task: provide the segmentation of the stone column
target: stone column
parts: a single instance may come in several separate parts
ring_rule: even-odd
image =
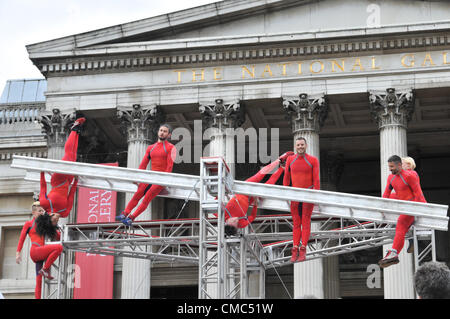
[[[395,155],[402,157],[407,155],[407,125],[414,111],[414,98],[412,90],[407,90],[399,92],[393,88],[389,88],[384,92],[370,92],[370,108],[372,116],[378,125],[380,132],[380,155],[381,177],[381,191],[383,194],[389,173],[387,161],[390,156]],[[413,255],[406,253],[406,249],[403,249],[399,256],[400,263],[384,269],[384,297],[387,299],[413,299],[415,296],[413,282]],[[385,245],[383,248],[383,258],[387,252],[393,245]]]
[[[321,187],[323,190],[334,191],[338,191],[338,184],[343,172],[344,163],[343,154],[335,151],[327,151],[321,161]],[[324,277],[324,295],[326,299],[335,299],[340,298],[340,281],[339,260],[339,256],[332,256],[323,258]],[[332,223],[326,228],[330,229],[339,227],[337,223]]]
[[[237,100],[226,103],[221,99],[216,99],[214,104],[201,104],[199,110],[201,113],[203,126],[206,132],[206,136],[210,137],[209,150],[204,151],[211,156],[222,156],[225,160],[231,171],[234,177],[235,165],[235,154],[234,129],[241,126],[245,120],[245,111],[239,100]]]
[[[245,113],[244,109],[241,105],[239,100],[237,100],[225,103],[222,99],[216,99],[214,104],[202,104],[199,106],[199,110],[202,116],[202,123],[205,130],[205,136],[210,138],[209,148],[205,150],[205,155],[210,156],[222,156],[230,169],[232,175],[235,176],[235,156],[234,129],[242,125],[245,120]],[[217,284],[211,284],[207,286],[208,294],[214,298],[217,297]]]
[[[316,157],[320,160],[319,132],[328,114],[328,107],[324,95],[313,97],[303,93],[297,98],[291,99],[287,98],[283,99],[283,104],[288,116],[291,121],[294,138],[294,142],[299,137],[305,137],[308,145],[306,152],[311,155]],[[323,263],[323,259],[317,259],[294,264],[294,298],[300,298],[306,295],[313,295],[318,298],[324,298]],[[319,226],[312,223],[311,231],[318,230]]]
[[[117,116],[122,120],[123,126],[126,130],[128,144],[127,167],[132,168],[138,168],[148,146],[156,141],[156,135],[157,127],[163,120],[163,115],[159,108],[155,106],[147,108],[144,108],[137,104],[130,110],[118,110]],[[121,299],[149,299],[151,286],[151,261],[141,259],[123,258],[122,275],[122,284]],[[152,218],[151,205],[136,219],[139,220],[149,220]],[[127,192],[126,197],[125,206],[129,201],[133,195]]]

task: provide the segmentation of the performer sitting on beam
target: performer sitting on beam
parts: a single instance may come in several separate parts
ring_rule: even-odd
[[[227,204],[225,208],[225,235],[232,236],[236,234],[238,228],[244,228],[250,224],[256,218],[257,212],[257,206],[255,198],[246,195],[236,194]],[[264,167],[256,174],[245,181],[259,183],[266,175],[271,173],[278,165],[279,167],[265,183],[266,184],[275,184],[278,180],[284,170],[283,164],[289,156],[293,155],[293,152],[287,152],[279,157],[277,160]],[[251,215],[247,217],[247,213],[248,207],[253,204]]]
[[[36,276],[35,299],[40,299],[41,297],[42,278],[43,276],[51,280],[53,278],[50,274],[50,268],[54,262],[60,255],[63,250],[63,246],[60,244],[45,245],[45,237],[55,240],[59,240],[60,236],[60,233],[57,229],[57,224],[59,220],[59,214],[47,214],[41,206],[39,202],[35,202],[32,206],[33,219],[25,223],[22,229],[16,253],[16,263],[20,265],[21,259],[21,252],[27,234],[30,238],[31,242],[30,256],[34,263],[36,263]]]
[[[307,143],[305,138],[300,137],[295,140],[295,146],[296,154],[288,158],[286,162],[285,173],[283,183],[284,186],[289,186],[301,188],[315,189],[320,190],[319,166],[319,162],[317,158],[306,153]],[[311,217],[314,205],[310,203],[301,203],[291,201],[291,213],[293,220],[293,244],[291,262],[300,262],[306,260],[306,246],[309,240],[310,234]],[[300,239],[302,244],[299,249]]]
[[[172,129],[169,124],[163,124],[159,127],[158,136],[158,141],[147,148],[145,155],[139,166],[139,169],[146,169],[150,161],[152,171],[172,172],[174,161],[176,157],[176,149],[173,144],[167,141],[171,137]],[[151,201],[163,190],[163,186],[140,183],[136,192],[126,207],[122,214],[116,217],[116,220],[120,221],[127,226],[131,226],[133,221],[147,208]],[[144,197],[143,201],[133,214],[130,213],[138,204],[142,197]]]
[[[420,202],[426,203],[420,184],[418,175],[415,171],[402,169],[402,160],[398,155],[393,155],[388,160],[388,166],[391,173],[388,178],[383,198],[390,198],[391,191],[395,189],[397,199]],[[384,268],[399,263],[398,255],[404,246],[405,236],[414,221],[414,216],[404,215],[400,215],[397,222],[396,230],[393,245],[384,258],[379,261],[380,267]]]
[[[39,203],[50,214],[59,214],[62,218],[66,218],[72,209],[75,194],[78,181],[78,179],[73,176],[63,174],[55,173],[51,175],[51,183],[52,189],[47,195],[47,184],[45,178],[45,173],[41,172]],[[71,129],[71,132],[65,144],[65,153],[62,159],[64,161],[71,161],[75,162],[77,158],[78,141],[82,126],[86,119],[84,118],[79,118],[74,123]]]

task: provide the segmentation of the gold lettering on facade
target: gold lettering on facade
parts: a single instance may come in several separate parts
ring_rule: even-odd
[[[310,72],[314,74],[316,74],[321,73],[324,69],[324,65],[322,61],[319,60],[311,62],[310,67]],[[313,67],[316,63],[319,63],[320,65],[320,69],[319,71],[315,71]]]
[[[443,52],[442,55],[443,53],[443,64],[446,65],[450,65],[450,62],[447,62],[447,52]]]
[[[364,69],[361,63],[361,62],[360,58],[357,58],[353,66],[351,71],[354,72],[358,66],[359,70],[359,71],[363,71]]]
[[[301,75],[302,73],[302,63],[304,62],[297,62],[298,66],[298,75]]]
[[[206,70],[202,69],[201,68],[200,73],[199,75],[196,70],[192,70],[193,77],[192,82],[197,82],[197,77],[198,77],[202,78],[200,80],[202,83],[204,80],[204,75],[205,71]]]
[[[372,63],[372,65],[371,69],[374,70],[378,70],[381,68],[377,66],[376,65],[376,57],[372,57],[371,59]]]
[[[282,66],[282,75],[285,76],[287,75],[287,66],[291,64],[292,63],[281,63],[283,64],[278,64],[278,66]]]
[[[414,54],[407,54],[403,56],[401,60],[401,63],[403,67],[414,67],[415,63],[415,58]],[[408,62],[406,62],[406,60],[408,57],[410,58]]]
[[[181,73],[187,71],[185,70],[175,70],[174,72],[178,74],[177,77],[177,83],[181,83]]]
[[[253,65],[251,66],[252,70],[251,72],[246,66],[242,66],[242,79],[245,79],[245,73],[247,73],[252,77],[250,78],[255,78],[255,65]]]
[[[333,60],[331,61],[332,65],[332,72],[336,72],[335,67],[336,65],[340,70],[341,68],[341,71],[345,72],[345,59],[342,59],[342,65],[341,65],[335,60]]]
[[[222,68],[215,68],[213,69],[214,75],[214,80],[223,80],[221,71],[222,71]]]
[[[423,62],[422,65],[424,67],[426,66],[426,62],[429,62],[430,67],[431,66],[435,66],[435,65],[431,57],[430,53],[427,53]]]
[[[450,65],[450,62],[447,61],[447,56],[448,52],[444,52],[442,53],[443,57],[443,65]]]
[[[266,73],[268,73],[272,78],[273,74],[272,72],[269,64],[266,64],[266,65],[262,73],[262,77],[264,78]]]

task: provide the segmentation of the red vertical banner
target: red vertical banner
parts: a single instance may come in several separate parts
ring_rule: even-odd
[[[113,293],[114,256],[109,256],[77,252],[75,255],[75,276],[74,299],[112,299]],[[112,222],[115,220],[116,206],[116,192],[81,187],[78,189],[77,206],[77,223],[95,223]],[[102,164],[100,165],[118,166],[118,163]]]

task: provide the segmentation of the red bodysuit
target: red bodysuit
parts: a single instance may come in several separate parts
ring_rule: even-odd
[[[251,215],[247,217],[247,211],[249,206],[254,202],[254,198],[246,195],[236,194],[228,203],[225,208],[225,221],[232,217],[239,217],[238,228],[244,228],[249,224],[253,222],[256,217],[257,213],[257,205],[255,204],[251,212]],[[247,179],[246,182],[253,182],[257,183],[261,181],[266,175],[263,171],[267,171],[266,166],[253,176]],[[267,180],[265,184],[275,184],[283,172],[284,168],[279,167],[277,171]]]
[[[391,174],[388,177],[387,184],[382,198],[392,198],[391,195],[392,190],[395,190],[395,199],[422,202],[426,202],[420,184],[420,180],[417,173],[412,170],[402,170],[399,174],[395,175]],[[394,240],[392,248],[396,250],[399,255],[404,245],[405,236],[414,221],[414,216],[404,215],[400,215],[397,222]]]
[[[146,151],[145,155],[139,166],[139,169],[146,169],[151,160],[151,170],[155,171],[172,172],[174,161],[176,157],[176,149],[173,144],[166,141],[158,142],[149,146]],[[129,217],[134,220],[147,208],[152,199],[158,195],[163,190],[163,186],[140,183],[138,189],[126,207],[123,213],[124,215]],[[143,196],[144,198],[140,206],[136,210],[134,214],[130,214]]]
[[[59,213],[63,219],[68,216],[72,208],[77,184],[77,180],[75,180],[69,191],[69,187],[74,178],[73,176],[56,173],[52,174],[51,179],[51,183],[52,189],[47,196],[47,184],[45,180],[45,173],[41,171],[40,192],[39,200],[40,204],[49,214],[54,213]],[[68,139],[65,144],[65,154],[62,160],[67,161],[76,161],[77,155],[78,139],[79,135],[76,131],[72,131],[70,134]]]
[[[306,154],[303,156],[299,154],[296,154],[289,157],[286,161],[285,173],[283,181],[283,186],[291,186],[301,188],[315,189],[320,190],[320,182],[319,173],[320,169],[318,160],[316,157]],[[302,239],[302,245],[306,246],[309,240],[310,234],[310,229],[311,217],[314,205],[310,203],[291,202],[291,213],[293,220],[293,246],[295,247],[299,246],[300,238]]]
[[[24,225],[22,229],[17,249],[17,252],[21,252],[27,234],[30,238],[31,242],[30,256],[34,263],[36,263],[36,276],[35,299],[40,299],[41,297],[42,275],[38,273],[40,269],[49,270],[51,266],[54,262],[59,256],[63,250],[63,246],[60,244],[45,245],[45,239],[43,236],[39,236],[36,232],[36,227],[35,220],[34,217],[31,221],[27,221]],[[61,232],[57,231],[57,236],[56,240],[60,240],[60,233]]]
[[[394,189],[393,193],[392,191],[389,197],[391,199],[399,199],[395,191]],[[417,173],[415,170],[407,170],[414,173],[419,178],[418,174]],[[419,183],[420,183],[420,179],[419,179]]]

